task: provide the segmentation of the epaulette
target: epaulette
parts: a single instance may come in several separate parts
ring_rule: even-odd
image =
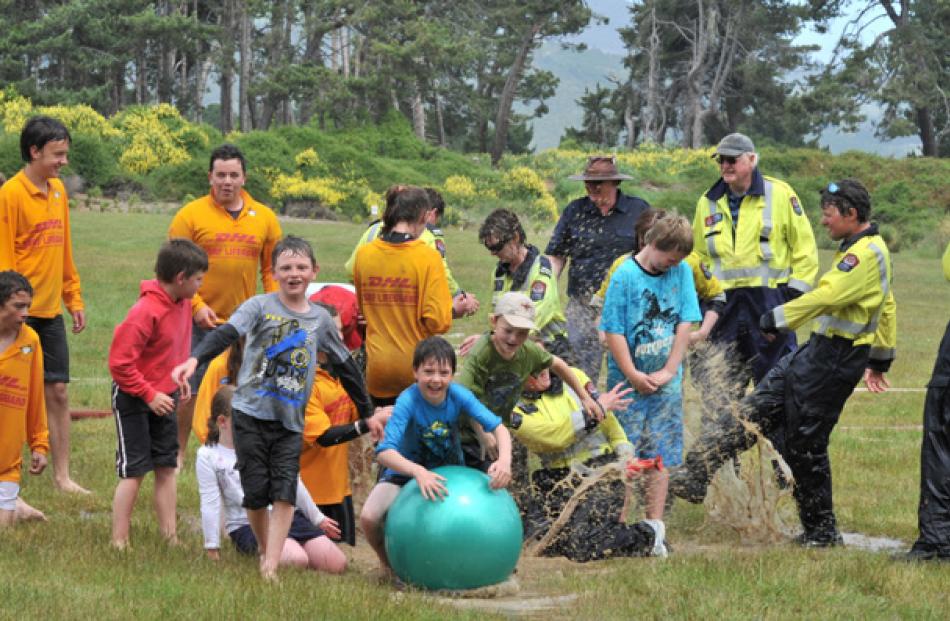
[[[539,273],[545,276],[549,277],[553,277],[553,268],[552,264],[548,256],[541,254],[543,255],[539,255]]]

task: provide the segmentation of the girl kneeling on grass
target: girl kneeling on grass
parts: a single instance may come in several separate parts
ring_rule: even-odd
[[[206,444],[198,449],[196,461],[196,471],[200,496],[200,506],[205,546],[208,558],[219,560],[221,512],[224,512],[224,527],[239,553],[250,555],[258,553],[258,546],[242,504],[244,495],[238,472],[235,468],[236,457],[231,422],[231,401],[235,388],[226,384],[217,391],[212,402]],[[291,526],[280,555],[280,564],[340,574],[346,569],[347,561],[345,555],[328,537],[339,538],[340,532],[336,522],[322,514],[313,502],[305,487],[298,479],[296,506]]]

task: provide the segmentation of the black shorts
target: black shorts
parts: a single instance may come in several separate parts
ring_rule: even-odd
[[[112,407],[117,433],[116,472],[120,478],[131,478],[143,476],[156,468],[162,467],[173,468],[177,467],[178,442],[177,437],[177,419],[174,412],[164,416],[159,416],[152,412],[145,401],[122,391],[113,382],[112,393]]]
[[[234,408],[232,412],[232,425],[237,462],[235,467],[239,472],[244,493],[243,508],[254,510],[264,508],[277,501],[295,504],[302,437],[300,433],[286,429],[281,422],[256,419]]]
[[[320,528],[314,525],[299,509],[295,509],[291,525],[287,537],[294,540],[302,546],[309,541],[325,534]],[[258,553],[258,544],[250,525],[243,525],[228,534],[238,552],[242,554],[253,555]]]
[[[189,381],[192,390],[192,394],[196,395],[204,376],[211,361],[199,364]],[[191,352],[193,352],[202,341],[206,335],[210,333],[213,329],[204,328],[193,322],[192,327]]]
[[[341,503],[329,504],[323,504],[317,505],[325,515],[338,523],[341,533],[340,542],[346,543],[351,546],[355,546],[355,518],[352,499],[352,495],[346,495]]]
[[[370,395],[374,406],[377,407],[386,407],[394,405],[396,401],[397,397],[379,397]]]
[[[69,355],[63,316],[59,315],[52,318],[27,317],[26,322],[38,335],[43,353],[44,373],[44,383],[69,383]]]

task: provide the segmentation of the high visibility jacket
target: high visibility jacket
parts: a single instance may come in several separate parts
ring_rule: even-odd
[[[797,196],[789,185],[777,179],[762,176],[756,168],[750,190],[740,203],[738,223],[734,222],[729,206],[727,185],[721,180],[698,200],[694,220],[694,249],[727,291],[738,287],[776,287],[782,283],[803,292],[810,290],[818,272],[818,255],[812,228]]]
[[[871,344],[870,361],[886,370],[896,353],[896,305],[892,290],[892,268],[889,250],[873,224],[859,235],[844,242],[833,259],[833,267],[823,275],[815,289],[770,311],[773,316],[775,326],[780,329],[794,330],[809,320],[815,319],[813,333],[831,337],[837,336],[853,340],[855,345]]]
[[[515,275],[507,269],[507,265],[499,263],[494,273],[492,287],[492,301],[493,307],[504,293],[514,290],[525,293],[535,303],[535,322],[538,334],[546,345],[558,337],[567,335],[567,323],[561,304],[557,280],[550,259],[541,253],[533,246],[529,246],[529,253],[525,261],[531,261],[526,276],[515,283]]]
[[[426,245],[438,251],[441,257],[448,283],[450,292],[453,298],[463,291],[453,276],[445,258],[445,252],[444,235],[440,228],[427,226],[419,237]],[[353,274],[357,250],[363,245],[368,243],[379,237],[382,232],[382,221],[375,221],[364,232],[344,266],[346,271],[349,275],[350,281],[353,282]]]
[[[946,279],[950,281],[950,244],[948,244],[942,259],[942,263],[943,273]]]
[[[722,285],[712,272],[708,265],[704,264],[697,253],[693,251],[684,259],[691,268],[694,284],[699,299],[704,302],[720,302],[724,304],[726,299]],[[610,267],[606,276],[600,288],[591,299],[591,305],[602,307],[610,280],[613,274],[626,259],[630,258],[631,254],[624,254],[616,259]]]
[[[570,467],[574,463],[581,463],[606,453],[615,452],[620,445],[629,445],[627,437],[613,413],[609,412],[601,423],[592,432],[585,431],[585,420],[579,397],[565,384],[559,394],[545,392],[537,399],[522,398],[513,410],[512,419],[512,434],[539,458],[544,468]],[[586,386],[594,388],[588,376],[579,369],[571,368],[575,375]]]

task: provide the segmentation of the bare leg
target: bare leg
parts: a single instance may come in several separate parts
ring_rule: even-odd
[[[135,502],[144,477],[122,478],[116,487],[113,503],[112,545],[120,550],[128,547],[129,541],[131,517]]]
[[[286,566],[295,567],[303,569],[307,568],[309,562],[307,554],[303,547],[295,540],[288,538],[284,540],[281,552],[279,563],[282,566]]]
[[[7,510],[0,510],[0,529],[5,529],[10,527],[14,525],[16,515],[15,511]]]
[[[54,484],[62,492],[88,494],[90,491],[80,486],[71,479],[69,469],[70,445],[70,422],[68,400],[67,384],[62,382],[53,382],[44,384],[52,459]]]
[[[15,516],[17,521],[48,521],[44,513],[25,502],[19,495],[16,500],[16,505]]]
[[[265,554],[267,541],[266,536],[269,529],[269,513],[266,507],[261,509],[248,509],[247,514],[250,526],[258,544],[258,552],[262,562]]]
[[[669,471],[666,469],[658,471],[654,470],[645,473],[646,481],[646,519],[651,520],[662,520],[663,518],[669,479]]]
[[[360,523],[368,543],[377,555],[382,570],[388,574],[392,572],[385,549],[383,525],[389,508],[402,488],[392,483],[380,482],[372,489],[363,506],[360,516]]]
[[[315,570],[335,574],[340,574],[344,572],[347,566],[347,560],[345,555],[335,543],[325,536],[323,536],[307,541],[303,548],[307,553],[309,567]]]
[[[293,518],[294,506],[286,501],[274,501],[272,507],[266,534],[266,548],[262,565],[260,569],[262,577],[266,580],[276,580],[277,568],[279,564],[282,550]]]
[[[164,538],[173,544],[177,543],[176,526],[176,510],[177,494],[175,468],[162,467],[155,469],[154,503],[160,531]]]
[[[184,403],[180,403],[176,412],[178,429],[177,434],[179,447],[177,464],[179,469],[183,467],[189,439],[191,434],[195,403],[194,395],[190,400]]]

